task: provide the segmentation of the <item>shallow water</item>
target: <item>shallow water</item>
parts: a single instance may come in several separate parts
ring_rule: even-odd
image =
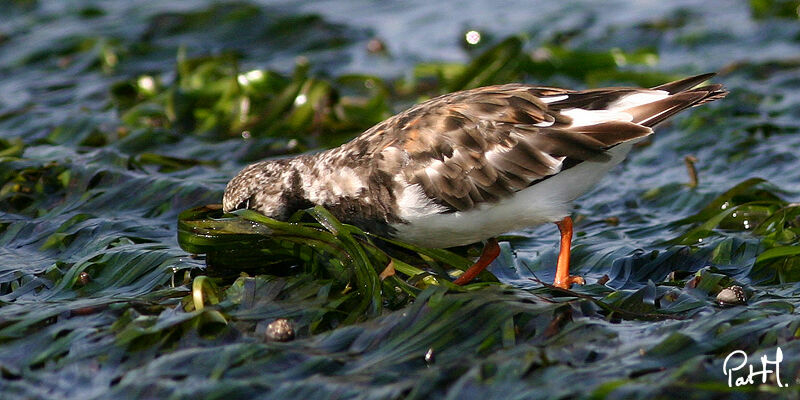
[[[797,236],[775,238],[752,229],[764,217],[751,207],[697,237],[685,235],[709,217],[690,223],[684,220],[742,181],[760,176],[769,182],[730,200],[732,205],[779,196],[788,203],[800,200],[800,23],[792,1],[710,2],[683,1],[545,2],[439,2],[303,1],[221,2],[17,1],[9,3],[0,16],[0,350],[0,391],[11,398],[299,397],[502,396],[537,398],[602,396],[643,397],[707,390],[718,396],[727,390],[720,363],[732,348],[770,354],[780,345],[786,355],[782,378],[796,385],[800,368],[796,313],[800,262],[790,256],[779,273],[754,261],[771,245],[798,246]],[[385,104],[394,113],[427,96],[423,64],[467,63],[510,35],[520,35],[523,53],[547,58],[541,47],[614,55],[615,66],[555,65],[555,74],[520,73],[520,80],[558,86],[628,85],[711,71],[732,92],[726,99],[686,112],[659,128],[652,142],[636,150],[576,204],[575,270],[591,284],[576,291],[624,310],[642,312],[633,316],[604,313],[594,301],[545,292],[531,277],[551,281],[557,240],[555,227],[545,226],[517,232],[491,270],[499,279],[517,289],[489,287],[465,293],[428,292],[412,304],[379,317],[301,338],[290,344],[263,343],[258,334],[271,319],[293,314],[299,326],[307,326],[326,289],[289,280],[295,295],[274,280],[257,287],[264,300],[251,309],[224,303],[222,324],[212,312],[185,312],[179,301],[188,297],[191,284],[181,286],[181,272],[205,266],[177,246],[177,213],[194,206],[219,202],[225,184],[243,165],[266,156],[307,150],[342,138],[327,139],[302,118],[274,121],[287,131],[242,139],[236,122],[203,103],[203,97],[174,101],[192,90],[191,81],[178,84],[182,60],[231,53],[238,57],[232,75],[258,69],[292,77],[307,62],[315,82],[331,82],[346,96],[364,90],[343,84],[342,75],[365,74],[394,85]],[[730,277],[752,294],[748,307],[721,308],[714,306],[715,283]],[[161,104],[190,105],[196,110],[191,121],[169,119],[182,111],[157,108]],[[683,159],[695,155],[700,185],[691,189]],[[674,312],[686,320],[650,320],[647,312]],[[365,49],[372,38],[380,38],[388,51],[376,54]],[[683,286],[698,269],[706,283],[695,288]],[[464,34],[474,29],[483,37],[477,45],[466,44]],[[436,362],[426,364],[422,357],[429,348],[436,349]],[[363,118],[364,122],[387,113],[378,106]],[[289,130],[294,125],[313,133],[306,138]],[[553,377],[586,383],[566,387]],[[147,79],[154,81],[153,99],[146,94]],[[798,224],[787,218],[785,235]],[[666,284],[677,271],[687,276]],[[592,285],[607,275],[607,285]]]

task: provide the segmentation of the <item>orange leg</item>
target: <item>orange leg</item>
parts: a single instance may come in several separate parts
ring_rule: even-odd
[[[585,282],[582,277],[569,275],[569,268],[571,241],[573,233],[573,223],[571,217],[568,216],[556,223],[561,234],[560,249],[557,264],[557,269],[553,285],[560,288],[569,289],[573,283],[584,284]]]
[[[457,285],[463,285],[468,283],[471,281],[495,259],[500,255],[500,249],[497,240],[494,238],[490,238],[484,247],[480,257],[475,264],[474,264],[457,279],[453,283]]]

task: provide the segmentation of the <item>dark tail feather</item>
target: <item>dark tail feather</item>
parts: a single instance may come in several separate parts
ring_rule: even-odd
[[[687,108],[699,105],[725,97],[728,93],[721,84],[714,84],[693,88],[698,84],[714,76],[714,72],[683,79],[654,87],[653,90],[663,90],[668,92],[672,95],[664,99],[625,110],[633,115],[633,122],[641,124],[648,127],[652,127],[683,110]]]
[[[704,92],[705,94],[703,98],[699,101],[691,105],[696,106],[700,105],[716,100],[724,98],[729,92],[720,84],[713,84],[694,89],[688,92]]]
[[[708,73],[694,76],[663,84],[652,88],[654,90],[664,90],[671,94],[682,92],[695,87],[699,84],[706,81],[716,75],[716,73]]]

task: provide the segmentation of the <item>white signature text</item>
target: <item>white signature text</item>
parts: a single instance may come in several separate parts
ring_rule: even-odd
[[[774,381],[778,387],[787,387],[789,383],[783,384],[780,380],[780,364],[783,360],[782,350],[779,346],[775,353],[775,358],[771,361],[766,354],[760,357],[761,366],[761,370],[754,370],[754,366],[748,363],[748,356],[743,350],[736,350],[730,353],[725,359],[723,363],[723,372],[728,378],[728,387],[736,387],[755,384],[754,378],[760,377],[762,384],[767,382],[770,375],[774,376]],[[750,369],[739,372],[736,371],[742,370],[746,365]]]

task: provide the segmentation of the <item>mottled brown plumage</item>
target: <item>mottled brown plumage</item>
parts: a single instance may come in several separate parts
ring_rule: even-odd
[[[652,89],[630,88],[609,88],[580,91],[516,84],[490,86],[443,95],[417,105],[382,122],[340,147],[312,155],[304,155],[290,159],[266,161],[246,167],[228,184],[223,201],[225,211],[248,207],[275,218],[286,218],[297,210],[317,203],[325,206],[338,218],[381,234],[391,234],[432,215],[469,212],[499,204],[538,183],[588,161],[609,167],[622,160],[608,151],[623,143],[634,141],[652,133],[653,126],[683,109],[723,97],[727,92],[718,84],[691,89],[714,74],[705,74],[665,84]],[[482,237],[477,233],[434,243],[419,237],[418,232],[404,238],[425,245],[456,244]],[[594,182],[588,182],[576,192],[588,190]],[[557,201],[567,203],[573,200],[571,194]],[[497,233],[486,231],[486,238]]]

